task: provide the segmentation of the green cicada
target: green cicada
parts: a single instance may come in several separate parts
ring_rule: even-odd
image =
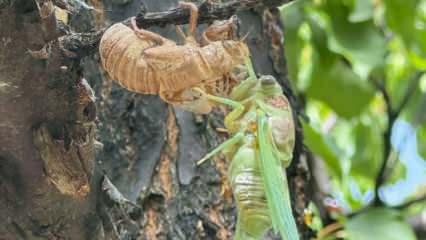
[[[281,87],[273,76],[263,76],[257,79],[249,63],[249,78],[233,89],[229,99],[222,98],[205,94],[209,100],[228,105],[233,107],[233,111],[228,114],[225,119],[225,126],[232,137],[220,145],[198,162],[200,164],[222,150],[230,161],[229,176],[238,211],[238,220],[234,240],[243,240],[260,239],[268,229],[272,228],[279,233],[284,240],[298,240],[299,236],[292,212],[285,169],[291,162],[295,139],[294,123],[291,109],[287,98],[283,95]]]

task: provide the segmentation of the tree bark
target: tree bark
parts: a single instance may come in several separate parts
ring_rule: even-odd
[[[231,239],[235,228],[236,211],[227,179],[228,161],[220,156],[197,168],[194,163],[227,137],[214,129],[223,126],[224,109],[219,109],[206,116],[195,115],[165,104],[156,96],[148,96],[129,92],[108,79],[99,64],[98,56],[92,48],[80,50],[85,53],[80,55],[69,51],[64,40],[70,33],[58,21],[58,33],[46,32],[47,18],[40,17],[39,8],[47,1],[22,1],[6,4],[0,1],[0,158],[0,228],[0,239],[217,239]],[[242,33],[251,32],[247,39],[257,73],[275,75],[281,82],[294,108],[299,109],[287,79],[282,44],[282,30],[276,10],[259,8],[238,13]],[[91,0],[87,3],[95,9],[78,5],[79,1],[62,1],[55,2],[75,3],[67,26],[77,32],[88,32],[95,28],[100,30],[112,23],[124,20],[139,13],[142,1],[147,12],[165,11],[177,6],[176,0],[145,0],[141,1],[111,0]],[[294,161],[288,171],[293,208],[302,238],[307,240],[311,234],[303,222],[303,211],[309,200],[305,186],[308,177],[303,158],[304,154],[300,124],[298,124]],[[174,26],[150,29],[172,39],[176,39]],[[275,238],[270,233],[268,239]]]

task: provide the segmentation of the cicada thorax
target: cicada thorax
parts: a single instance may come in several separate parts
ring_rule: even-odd
[[[230,181],[236,203],[238,210],[238,221],[237,232],[242,235],[240,239],[259,239],[271,226],[271,221],[269,215],[266,197],[258,161],[256,155],[254,137],[247,136],[244,144],[237,148],[233,156],[229,172]]]
[[[206,93],[208,93],[212,95],[227,98],[229,98],[234,88],[240,84],[243,80],[247,78],[247,73],[243,64],[241,64],[236,66],[233,70],[228,73],[224,74],[221,78],[215,81],[205,85]]]
[[[281,154],[282,160],[285,168],[287,167],[291,160],[292,156],[292,150],[294,149],[295,141],[295,128],[291,109],[287,98],[283,94],[279,94],[266,99],[266,103],[273,110],[269,112],[268,122],[271,129],[273,143],[277,149]]]

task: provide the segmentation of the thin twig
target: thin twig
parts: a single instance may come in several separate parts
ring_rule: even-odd
[[[426,202],[426,195],[423,195],[423,196],[416,198],[400,205],[398,205],[391,208],[401,210],[409,207],[413,205],[414,204],[422,202]]]

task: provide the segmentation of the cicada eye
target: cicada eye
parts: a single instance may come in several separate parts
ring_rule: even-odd
[[[275,85],[276,81],[276,80],[273,76],[269,75],[265,75],[263,76],[259,79],[262,86],[268,86]]]

